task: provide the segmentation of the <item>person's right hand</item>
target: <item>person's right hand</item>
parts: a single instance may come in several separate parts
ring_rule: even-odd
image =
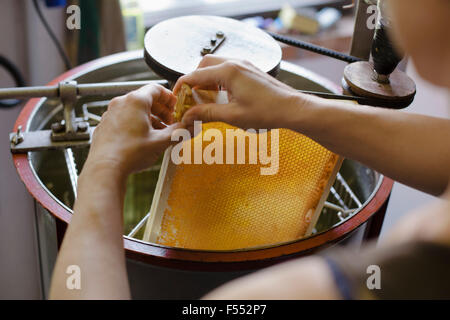
[[[308,103],[313,97],[299,94],[297,91],[260,70],[250,63],[245,61],[231,60],[207,54],[200,63],[197,70],[179,78],[174,88],[175,95],[183,83],[196,87],[204,88],[219,87],[228,92],[229,104],[204,104],[193,107],[186,112],[182,119],[182,123],[188,127],[193,126],[193,121],[198,120],[205,122],[220,121],[245,129],[251,128],[256,129],[268,129],[288,127],[288,123],[302,112],[302,107]]]

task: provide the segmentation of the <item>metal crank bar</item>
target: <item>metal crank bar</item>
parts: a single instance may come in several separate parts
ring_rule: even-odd
[[[77,96],[99,96],[122,95],[139,88],[145,85],[153,83],[162,85],[167,87],[169,83],[165,80],[148,80],[144,81],[136,81],[114,82],[79,84],[75,81],[63,81],[57,85],[49,86],[21,87],[15,88],[0,88],[0,100],[5,99],[10,99],[14,98],[18,99],[40,97],[52,98],[57,97],[64,98],[66,86],[75,86]]]

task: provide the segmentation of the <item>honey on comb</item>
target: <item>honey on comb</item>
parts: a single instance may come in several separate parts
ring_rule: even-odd
[[[176,122],[180,122],[185,112],[194,105],[215,102],[217,102],[218,95],[218,91],[213,90],[209,90],[193,89],[187,84],[183,83],[178,93],[177,97],[177,101],[174,108],[173,116]]]
[[[279,152],[279,171],[273,175],[260,175],[260,168],[266,166],[258,160],[258,164],[248,164],[249,154],[247,149],[245,164],[183,164],[177,165],[172,179],[170,191],[162,220],[157,242],[164,245],[194,249],[215,250],[229,250],[268,245],[295,240],[304,236],[310,224],[312,212],[315,212],[321,197],[331,179],[339,157],[305,136],[286,129],[280,129],[278,144],[270,145],[271,139],[267,139],[269,152],[278,148]],[[203,124],[201,136],[210,128],[219,129],[225,137],[226,129],[237,129],[227,124],[217,123]],[[201,139],[200,135],[184,143],[191,143],[192,154],[194,139]],[[270,136],[270,132],[257,134],[259,139],[264,135]],[[237,135],[249,134],[239,129]],[[203,142],[203,151],[209,144]]]

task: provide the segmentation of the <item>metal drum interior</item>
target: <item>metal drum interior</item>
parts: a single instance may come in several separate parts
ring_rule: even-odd
[[[142,241],[145,217],[149,210],[159,171],[158,163],[145,172],[133,175],[129,178],[124,211],[124,240],[129,260],[128,267],[132,289],[135,297],[173,297],[196,298],[211,288],[227,280],[256,268],[273,263],[276,259],[308,253],[347,237],[366,222],[386,201],[392,185],[386,184],[381,195],[379,191],[385,178],[376,172],[354,161],[345,160],[331,191],[318,223],[315,234],[307,239],[300,239],[291,243],[272,244],[259,248],[250,248],[233,252],[208,252],[166,247]],[[60,150],[53,150],[28,153],[27,161],[37,184],[32,187],[19,167],[19,158],[15,156],[15,163],[21,176],[28,188],[42,208],[58,219],[68,222],[68,215],[62,215],[61,212],[70,213],[75,197],[68,165],[64,152]],[[70,79],[83,83],[136,80],[156,80],[161,79],[147,67],[140,52],[130,52],[111,56],[94,61],[60,77],[58,81]],[[327,92],[336,92],[340,89],[328,81],[304,69],[282,61],[278,79],[298,89]],[[25,126],[27,131],[48,129],[54,121],[62,119],[62,107],[59,101],[54,99],[42,99],[28,102],[35,105],[28,107]],[[79,101],[77,108],[77,116],[81,116],[84,107],[90,116],[89,120],[94,125],[109,102],[103,98],[98,96],[98,101]],[[73,148],[76,169],[80,172],[88,153],[88,149]],[[36,185],[49,196],[42,200],[36,191]],[[177,269],[204,270],[194,275]],[[165,287],[171,283],[179,289],[169,291]],[[153,286],[153,293],[148,293],[147,286]],[[150,267],[153,276],[148,277]],[[185,289],[178,288],[184,283]]]

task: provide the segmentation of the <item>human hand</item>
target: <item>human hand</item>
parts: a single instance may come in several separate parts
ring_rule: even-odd
[[[111,100],[107,110],[103,115],[100,123],[94,132],[90,152],[86,164],[91,165],[111,166],[125,175],[145,169],[154,163],[162,152],[171,144],[176,142],[171,142],[171,134],[176,129],[183,126],[179,123],[170,125],[166,127],[161,121],[167,124],[172,123],[172,113],[176,98],[170,91],[159,85],[147,85],[137,90]]]
[[[173,90],[176,95],[184,82],[192,87],[213,88],[220,87],[228,91],[229,99],[229,104],[204,104],[193,107],[184,114],[181,122],[186,126],[192,126],[193,120],[200,120],[204,122],[221,121],[246,129],[250,128],[257,129],[267,129],[287,127],[293,116],[299,113],[302,106],[314,98],[307,95],[300,95],[297,91],[258,69],[250,63],[245,61],[231,60],[207,54],[200,63],[197,70],[187,75],[180,77]]]

